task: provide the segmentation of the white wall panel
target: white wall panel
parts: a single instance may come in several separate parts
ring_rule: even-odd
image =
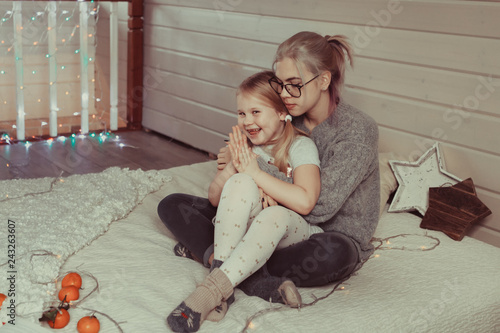
[[[394,151],[416,159],[436,141],[441,143],[449,171],[462,178],[472,178],[478,190],[478,195],[494,212],[470,233],[476,237],[500,246],[500,186],[500,19],[500,3],[475,1],[450,1],[324,0],[302,1],[261,0],[255,1],[145,0],[145,72],[149,73],[150,82],[146,84],[144,126],[215,154],[236,118],[234,112],[234,90],[244,78],[259,70],[271,67],[274,53],[279,43],[298,31],[309,30],[324,34],[343,34],[349,37],[356,51],[354,70],[348,71],[344,99],[369,114],[380,124],[380,151]]]

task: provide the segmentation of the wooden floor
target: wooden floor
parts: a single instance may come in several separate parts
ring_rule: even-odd
[[[157,170],[206,161],[214,158],[205,152],[201,151],[154,132],[140,131],[124,131],[110,134],[109,136],[90,136],[57,138],[52,141],[42,141],[4,145],[0,145],[0,180],[66,176],[74,174],[96,173],[114,166],[132,169]]]

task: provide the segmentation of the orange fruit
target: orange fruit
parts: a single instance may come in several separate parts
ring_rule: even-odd
[[[77,331],[80,333],[98,333],[100,329],[100,323],[98,319],[94,316],[90,316],[83,317],[78,321],[77,326]]]
[[[57,329],[65,327],[69,322],[70,318],[69,312],[65,309],[62,308],[58,310],[58,311],[54,321],[48,320],[47,322],[51,328],[55,328]]]
[[[4,301],[7,297],[5,294],[1,293],[0,294],[0,309]]]
[[[82,279],[80,275],[79,274],[75,272],[70,272],[72,273],[68,273],[63,279],[61,283],[61,286],[64,287],[70,286],[74,286],[78,288],[81,288],[82,284]]]
[[[78,288],[74,286],[67,286],[62,288],[59,292],[58,296],[61,301],[69,302],[75,300],[79,299],[79,288]]]

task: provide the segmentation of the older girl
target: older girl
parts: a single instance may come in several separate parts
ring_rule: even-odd
[[[278,48],[273,66],[276,73],[270,84],[283,101],[294,119],[293,123],[300,129],[308,133],[317,145],[321,162],[321,192],[317,204],[305,218],[308,222],[322,228],[326,232],[316,234],[301,243],[276,251],[263,268],[238,286],[248,294],[268,298],[275,288],[274,280],[278,277],[291,279],[298,286],[319,286],[345,278],[361,267],[373,252],[373,246],[370,241],[378,223],[379,201],[378,128],[373,119],[361,111],[344,102],[341,96],[347,60],[352,64],[352,51],[347,39],[342,36],[322,36],[313,32],[299,32],[282,43]],[[275,168],[259,160],[261,169],[282,179],[287,177]],[[219,168],[224,168],[229,159],[227,150],[223,149],[219,155]]]

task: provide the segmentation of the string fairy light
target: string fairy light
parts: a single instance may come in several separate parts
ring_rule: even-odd
[[[432,236],[427,233],[423,234],[399,234],[384,238],[372,238],[372,242],[379,243],[375,248],[375,251],[384,250],[418,251],[429,251],[433,250],[439,246],[440,242],[439,238]],[[279,311],[294,309],[288,305],[284,305],[276,306],[272,303],[270,303],[270,307],[259,311],[247,318],[245,327],[242,329],[241,333],[246,333],[250,329],[254,329],[256,326],[254,322],[255,319],[268,313]],[[314,301],[307,303],[301,305],[299,309],[306,307],[315,305],[316,303],[329,297],[335,292],[341,291],[348,295],[350,292],[340,285],[347,284],[346,281],[351,277],[349,276],[337,282],[327,294],[321,297],[316,297],[313,293],[311,296],[313,297]],[[433,244],[429,247],[424,245],[413,247],[400,246],[402,247],[393,246],[393,241],[400,238],[405,238],[408,237],[416,237],[420,239],[430,239]],[[381,257],[379,253],[374,253],[368,260]]]
[[[57,110],[58,116],[72,117],[72,109],[79,109],[79,105],[71,105],[79,102],[75,97],[80,94],[79,90],[70,88],[72,84],[80,84],[80,72],[74,63],[75,58],[71,56],[80,53],[81,47],[74,38],[79,35],[80,25],[79,4],[61,1],[39,2],[26,2],[22,6],[20,23],[17,25],[18,31],[22,31],[22,39],[25,46],[22,56],[15,57],[15,46],[20,37],[13,33],[6,33],[0,39],[0,50],[6,60],[0,64],[0,82],[12,86],[12,82],[16,82],[15,73],[23,71],[30,73],[31,79],[25,78],[26,82],[18,86],[18,97],[8,93],[0,95],[0,102],[6,111],[12,114],[11,119],[16,119],[15,114],[20,112],[16,108],[20,95],[25,102],[22,115],[24,119],[33,119],[39,117],[40,111],[46,109],[50,102],[44,89],[38,88],[44,83],[49,87],[60,85],[64,93],[68,92],[68,98],[64,100],[65,107]],[[92,46],[86,60],[89,65],[95,66],[95,52],[97,45],[97,26],[100,8],[99,3],[89,2],[89,9],[85,18],[88,23],[87,38]],[[96,124],[100,127],[106,108],[96,108],[101,99],[95,97],[102,93],[101,82],[98,78],[100,71],[95,71],[92,66],[92,75],[89,79],[92,89],[89,95],[92,105],[91,114],[96,114]],[[11,7],[6,10],[4,5],[0,10],[0,26],[5,31],[13,31],[15,11]],[[54,61],[57,56],[58,62],[57,66],[58,76],[64,78],[64,83],[53,80],[47,80],[49,61]],[[52,50],[47,50],[50,36],[57,34],[57,46]],[[51,10],[56,5],[55,16],[56,26],[49,26]],[[14,66],[15,62],[22,62],[24,68],[15,70]],[[12,126],[12,130],[22,131],[22,123],[17,123],[18,126]],[[39,131],[47,131],[49,126],[42,125]],[[60,127],[54,122],[52,130]],[[57,136],[51,131],[51,136]]]

